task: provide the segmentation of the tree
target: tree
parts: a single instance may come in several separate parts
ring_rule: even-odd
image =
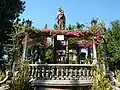
[[[107,46],[109,60],[109,67],[111,70],[120,69],[120,65],[119,67],[120,61],[120,21],[118,20],[111,22],[112,27],[110,28],[109,29],[105,37],[106,37],[105,40],[106,38]]]
[[[82,30],[85,26],[84,24],[80,24],[79,22],[76,23],[76,27],[78,30]]]
[[[9,43],[8,40],[10,37],[10,35],[13,29],[11,29],[14,21],[18,16],[19,18],[20,13],[21,15],[22,13],[23,12],[25,8],[24,3],[25,5],[25,2],[21,0],[0,0],[0,36],[3,38],[0,38],[0,41],[3,45],[5,43]]]
[[[72,25],[70,23],[68,26],[68,30],[72,30]]]
[[[56,31],[57,27],[57,24],[54,24],[54,28]]]
[[[48,27],[47,23],[46,25],[45,23],[44,29],[47,29]]]

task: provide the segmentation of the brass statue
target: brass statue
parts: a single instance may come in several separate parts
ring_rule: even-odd
[[[64,30],[65,28],[65,23],[66,17],[65,19],[64,11],[60,8],[59,8],[56,19],[57,19],[57,29],[60,30]]]

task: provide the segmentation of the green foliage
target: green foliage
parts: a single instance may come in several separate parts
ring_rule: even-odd
[[[73,30],[72,25],[70,23],[68,26],[68,30]]]
[[[69,45],[75,45],[77,43],[78,39],[76,37],[72,37],[70,38],[69,39]]]
[[[112,84],[108,77],[107,78],[103,72],[103,69],[96,69],[94,74],[93,79],[92,90],[112,90]]]
[[[57,24],[54,24],[54,30],[58,29],[57,28]]]
[[[21,0],[0,0],[0,4],[2,5],[2,9],[0,5],[0,36],[3,38],[0,38],[0,44],[1,42],[4,47],[5,47],[5,51],[6,49],[8,56],[9,54],[9,59],[10,61],[10,57],[14,54],[11,53],[14,53],[9,50],[14,50],[11,48],[15,47],[15,37],[16,37],[15,33],[17,30],[17,29],[13,27],[14,20],[19,17],[20,13],[21,15],[22,13],[23,12],[25,8],[24,3],[25,5],[25,2]],[[5,72],[6,68],[5,68],[3,72]],[[2,68],[5,67],[4,65]]]
[[[23,46],[21,44],[18,40],[18,32],[32,30],[30,31],[34,31],[36,29],[33,27],[29,27],[24,25],[25,23],[25,19],[23,19],[22,22],[17,23],[19,24],[14,24],[13,27],[11,35],[12,39],[11,40],[12,42],[8,44],[13,47],[8,47],[6,48],[9,53],[9,60],[11,61],[11,66],[14,60],[15,62],[15,58],[13,58],[18,56],[15,56],[16,52],[17,51],[19,51],[17,53],[19,53],[19,56],[22,55]],[[23,36],[22,34],[23,38],[25,37],[24,33]],[[42,38],[42,40],[43,40],[43,39]],[[16,50],[16,49],[17,49],[18,50]],[[9,51],[10,51],[11,52],[9,52]]]
[[[47,29],[48,27],[47,23],[46,25],[45,23],[44,29]]]
[[[71,30],[78,29],[76,30],[81,30],[86,26],[83,24],[81,24],[78,22],[74,25],[69,24],[66,28],[66,30]]]
[[[106,43],[102,42],[101,42],[99,46],[97,46],[97,55],[99,63],[99,68],[96,68],[93,78],[92,90],[112,90],[112,83],[109,79],[109,77],[105,75],[102,64],[103,64],[107,65],[105,64],[106,62],[107,57],[106,59],[107,55],[107,48]],[[104,28],[105,24],[104,26],[104,23],[100,23],[95,26],[94,25],[91,27],[90,28],[95,31],[99,29],[99,30],[103,28]]]
[[[105,62],[105,58],[104,53],[103,43],[100,43],[98,46],[96,52],[97,50],[97,56],[99,63],[99,64],[103,64]]]
[[[10,84],[10,90],[29,90],[30,86],[30,81],[29,83],[30,79],[29,76],[28,65],[22,64],[20,64],[20,67],[18,71],[19,71],[17,75],[17,77],[13,77],[13,79],[11,83]]]
[[[7,63],[1,64],[0,62],[0,81],[4,79],[5,75],[7,69],[9,69],[9,65],[5,64]]]
[[[4,72],[0,71],[0,81],[3,80],[3,79],[5,76]]]
[[[111,22],[112,26],[108,31],[105,36],[106,42],[107,40],[107,45],[108,53],[110,60],[109,61],[109,65],[111,70],[120,69],[120,64],[119,66],[120,60],[120,21],[118,20]]]
[[[45,53],[45,58],[48,59],[52,60],[53,54],[53,50],[51,49],[47,49]]]
[[[85,26],[84,24],[80,24],[79,22],[76,23],[76,27],[78,30],[82,30]]]
[[[91,22],[91,26],[87,28],[94,31],[105,29],[105,23],[103,22],[98,22],[98,19],[93,19]]]
[[[12,31],[11,28],[13,28],[12,25],[13,25],[13,21],[18,17],[19,17],[19,15],[23,12],[25,8],[24,3],[25,5],[25,2],[20,0],[0,0],[0,5],[1,3],[3,7],[1,8],[0,9],[0,36],[3,38],[0,38],[0,42],[5,44],[10,42],[8,42],[8,39],[12,37],[8,35],[10,35]]]
[[[26,31],[30,30],[34,31],[35,29],[35,28],[31,26],[31,27],[26,26],[24,23],[25,22],[23,18],[23,21],[18,23],[19,24],[14,24],[13,27],[13,32],[12,33],[16,34],[21,31]],[[46,27],[47,29],[47,26]]]
[[[115,72],[116,78],[118,81],[119,83],[120,81],[120,70],[116,70]]]

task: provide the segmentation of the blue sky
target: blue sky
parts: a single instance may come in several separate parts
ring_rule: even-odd
[[[25,7],[26,5],[26,8],[24,12],[20,17],[21,19],[23,18],[28,19],[28,18],[33,21],[33,26],[35,26],[37,28],[43,28],[45,24],[49,24],[48,25],[49,28],[53,28],[53,26],[56,22],[55,18],[59,7],[62,7],[64,10],[67,20],[66,20],[67,25],[70,24],[74,24],[78,21],[80,23],[82,23],[88,26],[89,25],[91,20],[93,17],[97,17],[101,19],[100,20],[105,22],[107,27],[111,26],[110,25],[110,21],[116,20],[119,19],[120,21],[120,0],[25,0],[26,2]]]

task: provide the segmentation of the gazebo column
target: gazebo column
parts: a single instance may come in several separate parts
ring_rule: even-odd
[[[81,62],[81,51],[82,47],[79,47],[79,64],[83,64]]]
[[[27,45],[27,41],[28,35],[26,31],[25,36],[25,40],[23,50],[23,59],[22,57],[23,61],[25,61],[26,57],[26,53]]]
[[[108,64],[109,59],[108,56],[107,43],[104,37],[103,39],[103,47],[104,51],[105,61],[103,64],[104,68],[104,72],[106,73],[109,72],[109,62]]]
[[[97,64],[97,57],[96,46],[94,40],[93,41],[93,63],[91,64]]]
[[[67,65],[69,62],[69,41],[67,39],[66,44],[66,60],[65,58]]]
[[[80,53],[79,55],[80,49],[79,45],[78,47],[77,45],[77,63],[80,64],[80,55],[79,57]]]
[[[88,47],[88,59],[91,59],[91,49],[92,48]]]
[[[56,63],[56,37],[53,37],[53,62]]]

